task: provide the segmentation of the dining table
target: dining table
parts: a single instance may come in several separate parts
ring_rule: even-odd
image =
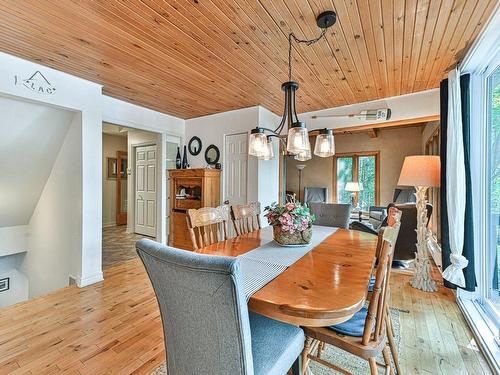
[[[251,311],[279,321],[299,326],[320,327],[338,324],[348,320],[364,306],[367,296],[367,289],[374,266],[378,239],[375,235],[359,231],[339,228],[316,245],[312,249],[249,297],[248,306]],[[264,228],[198,249],[196,252],[206,254],[237,257],[273,241],[273,227]]]

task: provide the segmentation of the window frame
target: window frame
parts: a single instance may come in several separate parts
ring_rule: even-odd
[[[333,173],[332,180],[333,202],[338,204],[337,197],[337,161],[339,158],[352,157],[353,159],[353,181],[358,181],[358,173],[359,157],[370,156],[375,156],[375,204],[376,206],[380,205],[380,151],[364,151],[356,152],[340,153],[336,153],[333,157]]]
[[[490,273],[487,266],[490,252],[488,239],[489,223],[489,192],[488,180],[489,172],[485,166],[489,165],[489,142],[488,134],[489,130],[488,117],[488,80],[490,76],[500,65],[500,49],[497,48],[496,53],[481,54],[484,58],[480,66],[464,67],[462,74],[471,73],[470,89],[471,107],[471,126],[475,129],[471,133],[471,173],[473,202],[474,238],[475,252],[474,256],[477,285],[475,292],[468,292],[461,289],[457,289],[457,302],[473,331],[476,339],[493,369],[500,370],[500,339],[498,330],[491,329],[495,326],[499,327],[499,322],[488,297]],[[481,62],[479,58],[474,62]]]

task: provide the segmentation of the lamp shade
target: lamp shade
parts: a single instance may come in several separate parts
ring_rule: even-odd
[[[345,186],[345,191],[356,192],[362,191],[363,189],[363,187],[361,183],[355,182],[347,182]]]
[[[332,129],[322,129],[318,135],[317,135],[315,143],[314,154],[320,157],[329,157],[335,155],[335,149],[333,131]]]
[[[259,157],[259,159],[264,160],[270,160],[274,158],[274,149],[272,141],[270,137],[267,137],[267,143],[263,151]]]
[[[264,133],[264,129],[256,127],[258,128],[252,129],[251,133],[249,137],[249,155],[260,157],[267,151],[267,137]]]
[[[409,186],[436,187],[440,186],[440,156],[421,155],[416,156],[406,156],[404,162],[400,175],[398,185],[403,186]]]
[[[312,159],[311,152],[310,150],[305,150],[307,151],[302,151],[295,155],[294,158],[295,160],[300,161],[307,161],[311,159]]]
[[[304,123],[300,122],[295,122],[292,126],[288,131],[287,144],[287,150],[290,154],[294,154],[294,155],[298,154],[302,151],[306,151],[310,150],[309,138],[307,129]]]

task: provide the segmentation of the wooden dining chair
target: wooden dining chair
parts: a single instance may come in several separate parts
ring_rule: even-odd
[[[378,374],[377,366],[383,367],[386,373],[393,373],[389,350],[388,329],[389,323],[388,308],[387,304],[389,296],[388,289],[391,271],[391,263],[400,225],[399,219],[401,215],[396,215],[394,225],[385,228],[382,237],[382,244],[379,255],[372,295],[368,307],[364,307],[346,322],[328,327],[305,327],[306,341],[302,357],[304,373],[311,360],[348,375],[347,371],[321,358],[321,351],[322,343],[330,344],[367,360],[372,375]],[[377,363],[376,357],[383,353],[384,364]],[[317,355],[311,354],[318,349]]]
[[[400,368],[398,351],[394,337],[394,333],[392,320],[390,312],[390,284],[387,287],[386,320],[386,325],[388,342],[395,366],[397,374],[401,374],[401,368]],[[389,227],[393,228],[398,227],[397,235],[394,244],[394,249],[399,235],[399,230],[401,223],[402,211],[394,207],[390,207],[388,213],[387,226],[379,229],[376,257],[379,258],[383,243],[384,234],[385,228]],[[368,289],[368,298],[371,299],[376,278],[374,274],[370,279],[370,283]],[[390,259],[390,264],[392,268],[392,265],[395,251],[392,251]]]
[[[261,229],[260,215],[261,213],[261,206],[260,202],[253,202],[246,205],[231,205],[231,217],[235,231],[238,236],[247,233],[251,232],[255,230]]]
[[[205,247],[211,244],[221,241],[226,240],[228,231],[227,224],[229,213],[229,207],[226,205],[215,207],[206,207],[198,209],[189,209],[187,212],[187,224],[194,250]]]

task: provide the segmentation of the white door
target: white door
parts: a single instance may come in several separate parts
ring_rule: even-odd
[[[135,232],[147,236],[156,237],[156,218],[157,180],[156,172],[157,166],[157,148],[155,144],[151,146],[142,146],[136,147],[135,158]]]
[[[242,204],[247,204],[247,173],[248,151],[248,144],[247,146],[248,137],[247,133],[240,133],[242,134],[227,135],[225,138],[224,183],[224,190],[225,194],[224,199],[229,205]],[[231,237],[235,235],[233,226],[229,224],[229,233]]]

